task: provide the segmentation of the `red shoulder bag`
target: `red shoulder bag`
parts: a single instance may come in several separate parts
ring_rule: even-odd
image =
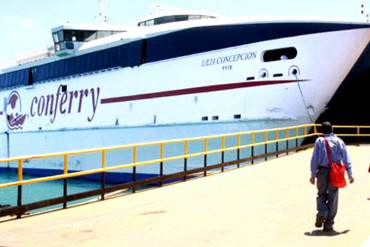
[[[326,151],[328,157],[329,163],[329,170],[330,168],[329,175],[329,181],[332,186],[338,188],[342,188],[346,186],[345,173],[346,170],[344,165],[342,163],[338,163],[334,162],[333,161],[331,158],[331,152],[328,141],[325,137],[324,139]]]

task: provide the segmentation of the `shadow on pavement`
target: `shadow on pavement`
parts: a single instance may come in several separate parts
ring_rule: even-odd
[[[346,229],[348,230],[341,231],[339,232],[335,230],[327,232],[325,232],[322,230],[316,230],[309,232],[305,232],[304,235],[309,236],[315,237],[318,236],[335,236],[343,234],[347,234],[350,230]]]

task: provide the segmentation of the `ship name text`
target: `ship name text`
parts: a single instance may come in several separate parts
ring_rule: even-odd
[[[203,58],[201,67],[217,65],[221,65],[229,63],[235,63],[241,61],[246,61],[254,59],[258,58],[257,57],[257,52],[245,52],[247,53],[242,53],[226,56],[219,57],[215,58],[210,58],[204,59]]]

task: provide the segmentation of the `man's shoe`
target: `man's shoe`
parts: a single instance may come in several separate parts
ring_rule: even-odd
[[[315,225],[317,228],[321,228],[322,227],[325,220],[326,219],[322,216],[317,216],[316,219]]]
[[[324,227],[323,230],[325,232],[330,232],[334,231],[334,230],[332,226],[330,227]]]

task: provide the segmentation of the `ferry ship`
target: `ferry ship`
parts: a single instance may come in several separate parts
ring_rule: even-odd
[[[53,50],[16,60],[13,65],[3,69],[0,75],[0,129],[1,157],[7,157],[72,150],[158,140],[206,135],[260,128],[267,128],[315,122],[324,111],[340,86],[364,54],[369,49],[370,27],[368,23],[323,22],[315,21],[253,21],[246,19],[226,19],[207,13],[184,11],[174,11],[157,15],[153,15],[140,21],[136,27],[121,27],[74,25],[62,25],[51,30],[54,44]],[[81,170],[85,168],[79,160],[71,160],[70,170]],[[62,169],[62,162],[52,162],[40,169]]]

